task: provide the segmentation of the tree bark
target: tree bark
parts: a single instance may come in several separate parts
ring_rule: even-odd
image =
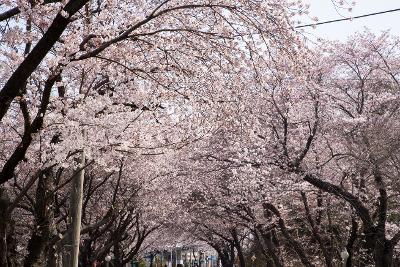
[[[10,220],[8,212],[8,208],[10,204],[10,200],[8,195],[6,189],[0,187],[0,266],[4,267],[8,267],[9,266],[8,261],[8,248],[7,239],[8,231]]]
[[[263,225],[258,225],[255,230],[256,232],[255,234],[259,244],[263,252],[263,253],[267,259],[267,267],[284,267],[283,263],[277,254],[273,240],[272,230],[264,230],[262,226]]]
[[[230,258],[230,256],[229,256],[224,253],[224,255],[220,255],[220,258],[222,267],[233,267],[234,265],[233,259],[232,261]]]
[[[352,218],[352,226],[349,238],[346,247],[347,252],[348,250],[349,255],[348,259],[347,259],[345,267],[352,267],[352,263],[354,254],[354,244],[357,238],[358,223],[357,222],[355,218]]]
[[[53,191],[54,189],[54,181],[50,170],[40,172],[36,193],[35,214],[35,227],[27,246],[28,253],[25,259],[24,264],[25,267],[46,266],[47,260],[48,262],[49,242],[52,237],[54,225],[53,221],[54,217],[53,209],[54,197]]]
[[[393,267],[393,247],[391,242],[385,238],[384,234],[375,227],[370,229],[364,230],[366,245],[367,250],[373,255],[374,262],[376,267]]]
[[[15,267],[19,266],[17,259],[17,241],[15,238],[15,222],[14,220],[10,218],[8,226],[9,226],[7,233],[7,243],[8,249],[7,253],[8,267]]]
[[[224,245],[213,243],[214,244],[210,244],[217,252],[219,260],[220,259],[222,267],[233,267],[234,265],[234,248],[233,244],[231,244],[225,243]]]
[[[237,231],[235,230],[237,229],[233,229],[231,232],[231,234],[233,238],[233,242],[234,246],[236,249],[239,261],[239,263],[240,267],[245,267],[246,265],[245,259],[244,257],[242,248]]]

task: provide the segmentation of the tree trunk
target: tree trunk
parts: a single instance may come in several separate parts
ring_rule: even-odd
[[[153,264],[154,256],[152,253],[150,256],[150,262],[149,266],[152,267],[153,267]],[[173,261],[172,257],[171,256],[171,266]]]
[[[224,246],[217,250],[218,256],[221,261],[221,263],[222,267],[233,267],[234,265],[234,254],[232,258],[232,251],[231,246],[227,245],[226,247]]]
[[[8,267],[8,261],[7,257],[8,251],[7,240],[7,236],[9,225],[10,219],[8,215],[8,208],[10,204],[10,202],[6,189],[2,188],[0,188],[0,266],[4,267]]]
[[[239,263],[240,267],[245,267],[246,264],[242,249],[242,248],[237,231],[235,230],[237,229],[233,229],[231,232],[231,236],[232,235],[234,241],[233,242],[234,246],[236,249],[239,261]]]
[[[15,267],[19,266],[17,259],[17,242],[15,238],[15,222],[10,217],[8,225],[7,238],[7,250],[8,248],[7,255],[8,267]]]
[[[115,256],[114,262],[114,266],[117,267],[123,267],[122,260],[123,255],[122,255],[120,246],[119,242],[115,242],[113,247],[114,249],[114,258]],[[152,255],[151,258],[151,264],[153,263],[154,259],[154,255]]]
[[[364,230],[365,240],[366,241],[365,245],[367,249],[373,256],[374,261],[376,267],[393,267],[393,247],[390,241],[386,239],[383,231],[377,227],[374,227],[371,229]]]
[[[375,266],[378,267],[393,267],[393,249],[387,240],[382,239],[378,239],[375,246],[374,252],[374,256]]]
[[[230,260],[229,257],[223,256],[221,257],[220,258],[222,267],[233,267],[234,263],[233,265],[233,261]]]
[[[81,256],[82,265],[85,266],[91,266],[92,262],[92,241],[89,233],[89,238],[85,240],[82,247],[80,252]]]
[[[261,248],[267,260],[266,265],[268,267],[283,267],[283,263],[276,252],[276,246],[274,242],[273,241],[273,235],[272,230],[265,230],[262,225],[258,225],[255,230],[256,230],[256,237]]]
[[[48,260],[49,242],[51,240],[53,231],[53,218],[54,216],[52,206],[54,201],[53,186],[53,178],[50,171],[40,173],[36,192],[35,215],[35,227],[30,240],[29,239],[27,250],[28,250],[28,254],[25,259],[24,264],[25,267],[36,266],[45,266]]]
[[[354,244],[357,238],[358,223],[357,222],[355,218],[352,218],[352,226],[349,238],[347,243],[346,248],[349,254],[349,256],[346,262],[346,263],[345,267],[352,267],[353,264],[352,264],[354,252]]]

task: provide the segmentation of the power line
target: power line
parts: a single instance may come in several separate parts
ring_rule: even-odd
[[[388,13],[400,11],[400,8],[396,8],[398,9],[393,9],[384,11],[371,13],[357,16],[345,18],[338,19],[321,22],[303,25],[296,26],[295,28],[300,28],[311,27],[326,24],[350,20],[361,18],[378,15]]]

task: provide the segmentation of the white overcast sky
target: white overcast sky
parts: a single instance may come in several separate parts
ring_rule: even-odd
[[[321,38],[332,40],[339,40],[344,41],[352,34],[358,31],[363,31],[365,27],[378,34],[386,30],[390,30],[391,34],[400,36],[400,11],[373,16],[365,18],[355,19],[352,21],[346,21],[316,26],[315,30],[312,27],[304,28],[307,36],[312,39]],[[342,14],[338,14],[330,0],[303,0],[304,3],[308,3],[311,5],[310,10],[310,16],[312,17],[317,16],[320,22],[341,18],[341,15],[348,17],[383,11],[393,9],[400,8],[400,0],[357,0],[355,5],[351,13],[346,10],[339,11]],[[301,20],[306,24],[312,22],[308,19],[304,18]]]

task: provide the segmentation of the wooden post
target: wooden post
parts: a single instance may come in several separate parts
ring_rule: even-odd
[[[72,181],[71,190],[70,212],[68,220],[69,225],[67,230],[64,248],[63,262],[63,266],[74,267],[78,267],[79,259],[80,234],[81,228],[82,207],[83,197],[83,192],[85,161],[85,151],[83,147],[81,152],[77,171]],[[87,131],[83,130],[83,139],[86,140],[86,132]]]
[[[71,225],[72,229],[71,238],[71,262],[70,267],[78,267],[79,251],[80,240],[81,222],[82,212],[83,190],[84,177],[85,155],[84,150],[82,150],[80,158],[79,169],[78,173],[76,175],[73,180],[71,194]]]

